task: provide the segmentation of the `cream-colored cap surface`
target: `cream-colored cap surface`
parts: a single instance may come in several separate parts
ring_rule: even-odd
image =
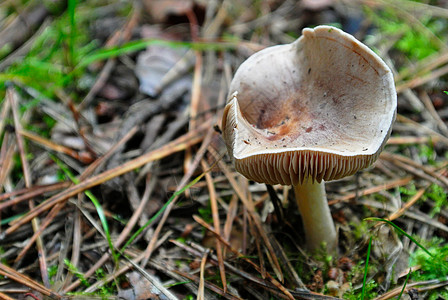
[[[313,29],[304,29],[300,38],[291,44],[269,47],[249,57],[238,69],[232,81],[229,92],[229,100],[225,108],[222,122],[223,134],[230,156],[234,159],[236,170],[250,179],[271,184],[294,184],[309,176],[318,181],[335,179],[354,174],[357,170],[367,167],[375,161],[389,136],[396,113],[396,93],[392,73],[385,63],[372,51],[349,34],[331,26],[319,26]]]

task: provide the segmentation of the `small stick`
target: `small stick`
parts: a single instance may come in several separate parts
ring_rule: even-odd
[[[10,103],[12,109],[14,122],[16,130],[16,134],[17,144],[22,164],[23,174],[25,182],[25,186],[29,188],[32,184],[29,166],[26,156],[23,137],[20,133],[21,129],[21,126],[17,109],[18,101],[18,96],[16,92],[13,87],[7,88],[7,97]],[[43,283],[48,289],[51,285],[49,280],[48,271],[46,260],[45,248],[44,248],[42,239],[40,234],[36,234],[36,243],[38,254],[38,259]],[[39,221],[36,217],[31,220],[34,233],[39,232]],[[34,209],[34,202],[31,198],[28,203],[30,210]]]
[[[329,205],[333,205],[340,202],[346,202],[358,196],[358,197],[368,195],[393,188],[396,187],[405,185],[409,183],[413,178],[413,176],[407,176],[409,177],[402,178],[392,181],[389,182],[382,185],[376,186],[369,188],[367,188],[361,191],[350,193],[341,197],[329,201]]]
[[[201,258],[200,272],[199,285],[198,289],[197,300],[205,300],[204,297],[204,279],[205,267],[207,259],[207,257],[210,251],[208,250],[206,250],[203,255],[202,260]]]
[[[219,214],[217,201],[216,190],[214,186],[212,177],[208,171],[205,175],[206,182],[209,192],[211,209],[213,220],[214,227],[217,233],[217,234],[221,234]],[[216,253],[218,258],[219,270],[224,292],[227,292],[227,284],[225,272],[223,253],[221,244],[217,238],[216,241]],[[210,168],[203,158],[201,164],[204,172]]]

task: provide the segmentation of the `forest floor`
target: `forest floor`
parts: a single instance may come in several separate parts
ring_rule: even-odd
[[[0,6],[0,299],[382,299],[448,299],[448,50],[448,5],[447,1],[363,0],[265,0],[153,0],[131,1],[107,0],[65,1],[5,0]],[[233,74],[249,56],[269,46],[294,42],[306,27],[333,25],[351,34],[378,54],[393,71],[398,98],[397,117],[385,148],[373,165],[348,177],[326,183],[327,197],[339,240],[336,251],[328,251],[325,246],[314,251],[307,249],[302,222],[291,187],[279,185],[270,186],[250,181],[236,172],[223,140],[221,121]]]

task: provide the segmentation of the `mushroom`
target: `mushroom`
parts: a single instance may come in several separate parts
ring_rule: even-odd
[[[249,57],[238,69],[230,85],[229,98],[225,108],[222,121],[223,135],[229,154],[233,159],[236,170],[249,179],[257,182],[270,184],[293,185],[305,232],[307,248],[313,251],[325,243],[328,250],[334,250],[337,244],[336,232],[325,194],[324,182],[342,178],[369,166],[377,159],[389,136],[396,114],[396,93],[392,73],[385,63],[371,50],[352,36],[336,28],[328,26],[319,26],[313,29],[305,28],[300,38],[291,44],[269,47]]]

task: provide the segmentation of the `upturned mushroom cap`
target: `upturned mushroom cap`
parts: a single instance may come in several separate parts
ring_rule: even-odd
[[[377,159],[389,136],[396,113],[396,93],[392,73],[385,63],[372,51],[349,34],[331,26],[319,26],[313,29],[304,29],[300,38],[291,44],[269,47],[249,57],[238,69],[230,85],[229,100],[225,108],[222,122],[223,134],[230,156],[234,159],[236,170],[251,180],[272,184],[294,185],[309,176],[318,182],[342,178],[370,165]]]

